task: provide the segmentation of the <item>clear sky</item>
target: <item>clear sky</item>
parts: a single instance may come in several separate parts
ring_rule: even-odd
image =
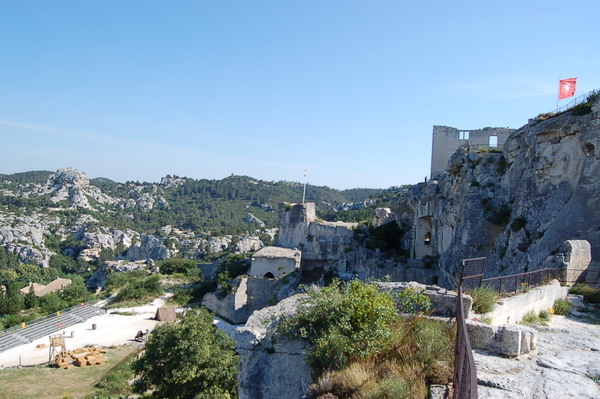
[[[218,1],[0,0],[0,174],[75,167],[92,177],[155,182],[167,174],[199,178],[221,179],[234,173],[266,180],[304,181],[303,172],[308,169],[307,183],[341,189],[357,187],[383,188],[422,181],[430,169],[432,125],[444,125],[473,130],[489,126],[518,128],[540,113],[555,110],[559,78],[579,78],[576,96],[600,87],[600,35],[598,31],[599,1],[512,1],[384,1],[272,0]]]

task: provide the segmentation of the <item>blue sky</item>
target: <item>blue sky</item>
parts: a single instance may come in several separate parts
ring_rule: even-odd
[[[200,178],[221,179],[234,173],[266,180],[303,181],[303,170],[308,169],[308,183],[336,188],[371,187],[383,188],[422,181],[430,169],[432,125],[445,125],[463,129],[477,129],[489,126],[519,128],[531,117],[555,109],[559,78],[578,77],[577,96],[600,87],[600,46],[597,29],[600,1],[430,1],[413,2],[395,1],[57,1],[0,0],[0,174],[74,166],[92,177],[155,182],[167,174]]]

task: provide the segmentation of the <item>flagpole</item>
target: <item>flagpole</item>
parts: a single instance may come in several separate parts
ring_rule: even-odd
[[[560,94],[561,87],[560,78],[560,74],[559,77],[559,89],[557,95],[556,112],[554,113],[558,113],[558,109]]]
[[[303,198],[302,203],[303,205],[305,204],[305,200],[306,184],[307,170],[304,171],[304,176],[305,180],[303,190]]]

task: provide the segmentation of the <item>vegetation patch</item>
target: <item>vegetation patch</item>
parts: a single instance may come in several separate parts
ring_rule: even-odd
[[[295,316],[283,317],[278,324],[277,333],[292,338],[299,336],[314,344],[308,355],[308,361],[316,382],[309,389],[309,398],[427,398],[429,383],[447,383],[452,380],[453,334],[445,323],[417,316],[403,319],[395,307],[392,294],[380,291],[376,286],[354,280],[344,284],[335,279],[331,285],[318,291],[310,292],[299,308]],[[412,289],[399,296],[403,306],[414,314],[428,309],[429,302],[421,291]]]
[[[565,299],[559,299],[555,301],[554,306],[554,313],[558,315],[566,315],[571,308],[573,306]]]
[[[582,295],[585,302],[588,303],[600,303],[600,290],[594,287],[588,285],[584,283],[579,283],[572,287],[569,291],[570,294],[578,295]]]
[[[466,292],[473,298],[473,310],[479,314],[483,314],[491,311],[496,303],[498,296],[498,292],[490,286],[486,285],[481,286]]]
[[[238,397],[238,386],[237,377],[238,357],[235,353],[235,341],[213,324],[213,316],[203,308],[197,313],[188,312],[183,322],[171,322],[160,325],[148,339],[143,356],[132,364],[136,377],[133,387],[134,393],[144,394],[146,398],[201,399],[234,399]]]

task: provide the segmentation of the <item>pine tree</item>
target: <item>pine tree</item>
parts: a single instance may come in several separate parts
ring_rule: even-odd
[[[28,292],[25,297],[24,301],[24,305],[26,309],[31,309],[37,307],[37,298],[34,291],[33,286],[33,284],[31,284]]]

